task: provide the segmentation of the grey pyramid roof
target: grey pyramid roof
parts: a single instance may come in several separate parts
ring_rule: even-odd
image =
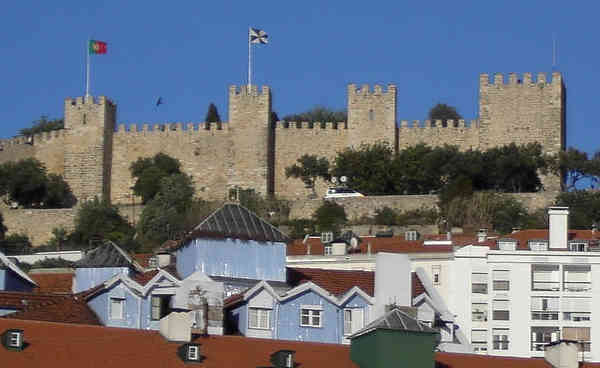
[[[259,217],[254,213],[246,208],[238,204],[226,204],[217,210],[195,227],[191,234],[191,237],[219,237],[244,239],[261,241],[280,242],[288,242],[288,237],[275,227]]]
[[[362,329],[349,337],[352,338],[359,336],[377,329],[400,330],[407,331],[429,333],[439,333],[438,331],[418,321],[414,318],[399,309],[395,308],[385,314],[381,317],[375,320]]]
[[[130,256],[122,249],[114,243],[110,241],[108,241],[102,245],[97,247],[86,253],[82,259],[76,262],[76,267],[80,268],[113,267],[132,267],[138,270],[142,270],[142,267]]]

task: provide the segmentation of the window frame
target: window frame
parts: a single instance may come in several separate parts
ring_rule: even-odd
[[[471,277],[471,293],[473,294],[488,295],[489,291],[488,282],[489,273],[479,272],[472,272]],[[485,275],[486,282],[485,283],[479,282],[475,282],[474,277],[475,279],[474,275]],[[481,286],[483,286],[484,292],[477,292],[475,291],[475,287],[476,285]]]
[[[488,303],[484,302],[472,302],[471,305],[471,321],[474,322],[487,322],[489,318],[489,308]],[[482,312],[477,312],[473,309],[475,305],[485,305],[485,310]],[[483,319],[476,319],[473,317],[477,314],[481,314],[483,315]]]
[[[271,330],[271,315],[272,309],[268,308],[260,307],[248,307],[248,329],[267,330]],[[257,325],[252,326],[251,324],[252,320],[251,315],[252,312],[256,312],[256,316],[255,320]],[[260,325],[260,321],[266,321],[267,325],[266,327]],[[266,313],[266,319],[264,318]]]
[[[493,299],[492,302],[492,320],[497,321],[510,321],[510,301],[506,299]],[[497,308],[499,302],[505,302],[506,304],[506,308]],[[497,317],[504,316],[503,313],[506,313],[506,318],[499,318]]]
[[[300,308],[300,326],[302,327],[323,328],[323,323],[322,319],[323,311],[322,309],[317,309],[306,307]],[[302,319],[306,316],[308,319],[308,323],[304,323]],[[318,318],[318,325],[314,323],[314,318]],[[307,312],[305,316],[305,311]]]
[[[191,361],[198,361],[199,359],[199,347],[194,345],[188,345],[187,354],[187,359]]]
[[[109,304],[109,319],[114,320],[122,320],[124,319],[125,311],[125,303],[126,299],[125,298],[117,297],[110,297]],[[113,313],[113,305],[117,302],[118,302],[119,308],[119,316],[115,316]]]
[[[510,329],[506,328],[492,328],[492,350],[505,351],[510,350]],[[502,336],[506,338],[504,339],[500,338],[498,339],[496,338]]]
[[[150,321],[158,321],[168,315],[169,310],[168,305],[173,295],[169,294],[151,294],[150,309]],[[155,300],[158,300],[158,305],[155,305]],[[159,313],[157,318],[155,312]],[[164,299],[168,299],[165,303]]]
[[[22,332],[12,331],[10,332],[9,333],[8,340],[7,342],[9,347],[14,348],[20,348],[22,344]]]

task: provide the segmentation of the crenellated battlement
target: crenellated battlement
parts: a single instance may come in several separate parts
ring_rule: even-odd
[[[135,134],[139,133],[148,134],[160,134],[164,135],[185,134],[202,134],[207,131],[221,131],[225,132],[227,129],[227,123],[222,123],[193,122],[185,123],[178,122],[176,123],[156,123],[152,124],[148,123],[143,123],[139,125],[137,123],[127,124],[119,124],[114,134]]]
[[[229,88],[229,97],[236,96],[249,96],[253,97],[264,96],[268,96],[270,93],[270,88],[267,86],[262,86],[260,92],[257,85],[250,85],[252,86],[244,85],[239,86],[235,85],[231,85]]]
[[[389,84],[386,91],[384,91],[383,87],[377,84],[373,86],[372,91],[369,84],[364,84],[359,88],[354,84],[348,84],[348,97],[355,96],[380,96],[391,95],[396,96],[396,86],[392,84]]]
[[[24,145],[22,144],[35,145],[42,144],[48,142],[50,142],[58,138],[59,139],[64,137],[65,133],[65,129],[60,129],[47,132],[43,132],[35,134],[31,136],[18,136],[13,138],[7,139],[0,139],[0,146],[4,147],[8,147],[14,145]]]
[[[508,75],[501,73],[494,73],[492,81],[487,73],[481,73],[479,79],[480,87],[493,86],[499,87],[502,86],[535,86],[539,84],[544,84],[560,86],[562,85],[562,75],[558,72],[553,72],[550,76],[551,80],[547,78],[547,73],[543,72],[538,73],[534,81],[533,77],[533,73],[526,72],[521,75],[514,73],[508,73]]]
[[[479,122],[475,119],[468,121],[461,119],[457,121],[450,119],[445,122],[445,123],[441,120],[411,120],[413,121],[405,120],[401,120],[398,126],[400,128],[433,128],[456,129],[479,129]]]
[[[275,125],[275,129],[311,129],[330,130],[334,130],[347,129],[347,122],[312,122],[278,121]]]
[[[92,96],[81,97],[82,96],[74,98],[69,97],[65,98],[65,106],[74,106],[97,105],[106,105],[113,106],[115,105],[111,100],[104,96],[100,96],[96,97]]]

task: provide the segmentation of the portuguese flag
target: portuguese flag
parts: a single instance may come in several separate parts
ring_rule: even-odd
[[[107,50],[107,43],[102,41],[93,40],[89,40],[89,54],[106,54]]]

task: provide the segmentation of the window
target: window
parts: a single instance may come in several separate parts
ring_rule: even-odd
[[[156,321],[161,319],[170,313],[170,303],[172,295],[151,295],[151,320]]]
[[[493,273],[493,290],[496,291],[509,291],[510,287],[509,271],[507,270],[494,270]]]
[[[563,289],[564,291],[577,292],[587,291],[591,290],[591,265],[565,265],[563,270],[564,272],[564,278]]]
[[[324,243],[330,243],[332,240],[333,242],[333,233],[331,232],[324,232],[322,233],[321,234],[321,242]]]
[[[472,306],[472,321],[483,322],[487,321],[488,319],[488,307],[487,303],[473,303]]]
[[[148,261],[148,266],[151,268],[156,268],[158,263],[157,260],[156,256],[152,256],[154,257],[150,257]]]
[[[551,343],[560,339],[560,331],[559,327],[531,327],[531,351],[544,351],[544,345]]]
[[[509,301],[507,300],[493,300],[492,307],[493,305],[493,320],[505,320],[503,321],[509,320]]]
[[[591,341],[590,328],[588,327],[563,327],[562,332],[562,338],[566,340],[571,340],[576,341],[580,343],[579,351],[583,351],[587,352],[591,351],[591,344],[590,339]]]
[[[248,315],[249,313],[248,320],[248,327],[254,329],[270,329],[270,320],[271,310],[264,308],[249,308]]]
[[[547,251],[548,249],[548,241],[546,240],[530,240],[528,243],[531,251]]]
[[[374,120],[374,116],[375,116],[374,112],[371,108],[368,113],[369,121],[373,121]]]
[[[18,348],[21,347],[21,332],[10,332],[9,336],[8,345],[10,347]]]
[[[349,335],[354,333],[358,331],[363,328],[364,324],[364,314],[362,308],[349,308],[344,310],[344,335]]]
[[[300,325],[306,327],[321,327],[321,318],[322,310],[318,309],[314,309],[302,308],[301,311],[301,318]]]
[[[559,270],[559,265],[552,265],[545,264],[541,265],[532,265],[532,290],[537,291],[560,291],[560,284],[559,279],[560,275]]]
[[[405,232],[405,240],[410,241],[414,241],[418,240],[419,236],[419,233],[415,230],[409,230]]]
[[[123,313],[125,301],[125,299],[117,298],[110,298],[110,318],[113,319],[123,319]]]
[[[531,297],[531,320],[558,320],[559,310],[559,297]]]
[[[198,346],[190,345],[188,347],[188,360],[192,360],[195,361],[199,359],[199,351]]]
[[[592,300],[589,298],[577,298],[563,297],[561,300],[561,308],[563,312],[563,319],[576,322],[587,321],[591,321],[591,304]]]
[[[433,265],[432,267],[432,271],[433,281],[434,285],[440,285],[441,281],[441,266],[439,265]]]
[[[517,241],[516,240],[508,239],[500,239],[498,242],[498,246],[499,250],[509,251],[513,251],[516,250]]]
[[[326,245],[324,248],[324,255],[331,255],[332,253],[332,246],[330,245]]]
[[[572,251],[583,252],[588,251],[588,244],[587,242],[577,241],[570,241],[568,245],[570,251]]]
[[[509,348],[509,329],[505,329],[495,328],[492,330],[493,340],[493,349],[496,350],[508,350]]]
[[[487,294],[487,284],[488,274],[486,273],[473,273],[472,276],[472,293],[477,294]]]
[[[472,330],[471,339],[471,343],[473,347],[475,352],[487,352],[487,330]]]

